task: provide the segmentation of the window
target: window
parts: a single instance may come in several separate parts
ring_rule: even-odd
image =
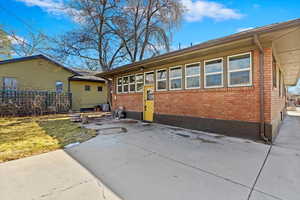
[[[63,92],[63,82],[59,81],[57,81],[55,85],[56,87],[56,92],[59,93]]]
[[[273,87],[275,87],[276,89],[277,85],[277,72],[276,61],[274,57],[273,56],[272,69],[273,74],[272,72],[273,80]]]
[[[147,101],[151,101],[154,100],[154,95],[153,90],[154,89],[151,88],[147,89],[147,94],[146,99]]]
[[[145,85],[149,85],[154,84],[154,72],[149,72],[145,73]]]
[[[166,90],[167,88],[167,72],[164,68],[164,70],[158,70],[156,73],[156,89],[159,91]]]
[[[228,59],[228,85],[231,86],[247,86],[251,85],[252,80],[251,73],[251,54],[249,53],[245,53],[247,54],[241,54],[233,56],[229,56]]]
[[[210,88],[223,87],[223,61],[222,57],[217,59],[205,61],[205,65],[204,69],[205,79],[204,84],[205,82],[205,88]]]
[[[98,86],[97,88],[98,92],[102,92],[103,90],[102,86]]]
[[[131,92],[135,92],[136,85],[135,84],[135,75],[133,75],[129,77],[129,91]]]
[[[122,77],[119,77],[117,80],[117,93],[122,93]]]
[[[126,93],[129,91],[129,86],[128,85],[129,81],[129,77],[123,77],[123,92]]]
[[[170,68],[169,79],[170,85],[169,83],[170,90],[177,90],[182,89],[182,68],[180,67],[172,67],[174,68]]]
[[[136,79],[135,77],[136,83],[136,91],[139,92],[143,91],[144,78],[143,74],[140,74],[136,75]]]
[[[195,63],[193,64],[189,64],[185,66],[185,85],[186,89],[200,88],[200,63]]]
[[[17,90],[17,82],[16,78],[6,77],[4,77],[3,80],[3,85],[4,89],[11,90]]]
[[[90,85],[85,85],[85,91],[90,91],[91,90]]]

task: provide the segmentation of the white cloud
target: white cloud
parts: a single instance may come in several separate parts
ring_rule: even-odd
[[[66,10],[64,8],[64,4],[63,0],[16,0],[16,1],[24,3],[28,6],[32,7],[36,6],[39,7],[45,11],[49,13],[57,15],[64,14],[66,13]]]
[[[204,18],[211,18],[218,21],[230,19],[240,19],[243,15],[241,14],[235,10],[230,8],[228,8],[224,5],[213,1],[197,0],[196,1],[190,0],[181,0],[182,4],[185,6],[186,10],[185,19],[190,22],[200,21]]]
[[[241,32],[253,29],[253,27],[247,27],[245,28],[239,28],[238,27],[237,32]]]
[[[65,1],[63,0],[16,0],[16,1],[24,3],[26,6],[33,7],[35,6],[40,8],[46,12],[47,12],[53,15],[71,15],[72,20],[78,23],[80,23],[84,21],[83,17],[81,15],[80,11],[71,8],[67,8],[65,5]]]

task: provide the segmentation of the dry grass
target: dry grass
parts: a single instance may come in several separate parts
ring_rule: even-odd
[[[75,142],[83,142],[95,136],[96,132],[93,130],[82,128],[77,124],[70,121],[67,115],[49,115],[47,116],[16,118],[0,118],[0,163],[3,162],[20,158],[42,153],[47,152],[61,148],[66,145]]]

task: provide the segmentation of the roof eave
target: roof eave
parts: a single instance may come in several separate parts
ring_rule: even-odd
[[[151,58],[140,61],[122,66],[110,71],[97,74],[96,75],[96,76],[101,77],[105,77],[107,78],[117,74],[125,71],[137,69],[143,65],[154,63],[160,60],[165,59],[171,59],[179,55],[187,54],[194,51],[203,50],[207,48],[213,47],[216,46],[216,47],[223,44],[234,42],[239,40],[248,39],[246,38],[252,39],[254,35],[256,35],[260,36],[260,35],[277,31],[284,29],[295,27],[300,25],[300,18],[298,19],[289,21],[277,24],[274,24],[262,27],[256,29],[234,34],[217,39],[208,41],[188,48],[167,53]]]

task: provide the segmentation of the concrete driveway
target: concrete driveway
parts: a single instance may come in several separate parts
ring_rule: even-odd
[[[299,200],[300,194],[300,114],[291,113],[295,116],[287,117],[275,144],[271,146],[247,140],[228,137],[156,124],[146,124],[141,122],[105,120],[89,126],[100,130],[100,135],[89,141],[64,151],[60,150],[0,164],[0,200],[7,200],[121,200],[180,200],[184,199],[193,200],[205,199],[218,200]]]
[[[97,179],[78,163],[62,150],[51,152],[39,155],[0,164],[0,199],[3,200],[102,200],[101,189],[97,183]]]
[[[78,146],[68,150],[69,154],[88,169],[122,199],[129,200],[151,200],[155,199],[170,200],[194,199],[227,200],[272,200],[276,199],[293,200],[298,200],[300,196],[300,130],[300,118],[287,117],[277,142],[273,147],[247,140],[227,137],[156,124],[147,124],[140,122],[136,123],[112,121],[102,121],[89,127],[100,129],[101,134],[95,138]]]

